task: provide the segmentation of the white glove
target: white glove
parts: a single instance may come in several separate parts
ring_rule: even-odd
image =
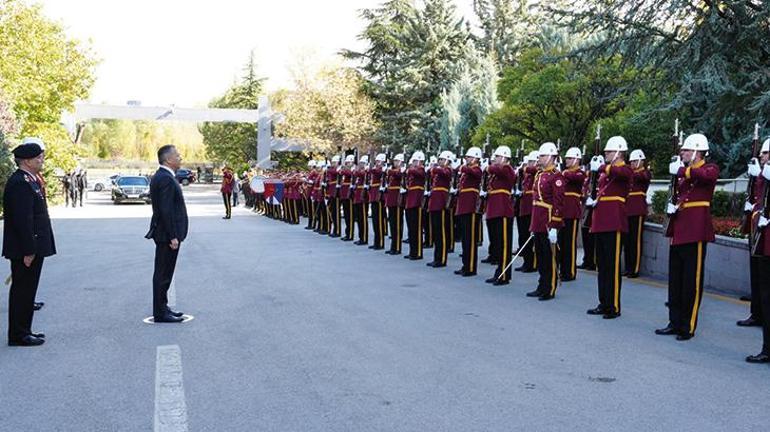
[[[762,216],[760,216],[758,222],[758,227],[761,228],[765,228],[770,222],[766,217]]]
[[[487,191],[482,190],[479,192],[479,196],[482,197],[486,197],[487,195]]]
[[[672,161],[669,165],[669,173],[672,175],[677,175],[680,169],[680,168],[684,167],[684,165],[680,157],[679,156],[675,156],[672,160]]]
[[[765,164],[765,165],[762,171],[762,176],[766,178],[764,179],[770,180],[770,164]]]
[[[671,203],[668,203],[667,206],[666,212],[668,215],[672,215],[676,213],[678,209],[679,208],[675,205]]]
[[[489,165],[488,158],[487,160],[486,158],[482,160],[481,165],[481,169],[482,171],[486,171]]]
[[[746,201],[744,205],[744,212],[751,212],[753,209],[753,204],[748,201]]]
[[[400,193],[402,193],[402,194],[407,192],[407,190],[403,188],[400,188]]]
[[[341,185],[337,184],[336,187],[338,189],[342,188],[341,187]]]
[[[456,160],[455,160],[451,163],[451,167],[454,169],[458,169],[460,167],[461,163],[462,162],[458,159]]]
[[[406,169],[406,167],[402,166],[400,169],[400,171],[401,173],[405,173]]]
[[[522,191],[519,190],[515,190],[514,192],[514,196],[517,197],[523,196],[522,195]]]
[[[386,188],[384,187],[380,187],[379,190],[381,192],[385,192],[386,190]]]
[[[326,187],[327,185],[327,183],[326,182],[322,182],[321,185],[322,187]]]
[[[370,186],[371,185],[366,184],[368,185],[364,185],[364,190],[369,190]]]
[[[592,157],[592,158],[590,162],[590,171],[595,172],[597,172],[601,166],[602,165],[604,164],[604,160],[603,156],[599,155]]]
[[[551,244],[553,244],[557,243],[557,231],[555,228],[551,228],[548,232],[548,238]]]
[[[452,194],[453,195],[457,193],[457,189],[455,188],[451,188],[450,190],[450,194]]]
[[[759,163],[759,162],[756,158],[752,158],[748,165],[747,164],[748,171],[748,175],[752,177],[757,177],[761,174],[762,168]]]
[[[595,199],[589,197],[586,201],[586,207],[594,207],[596,204],[596,200],[593,200]]]
[[[431,191],[425,191],[424,194],[425,197],[429,197],[431,195]]]

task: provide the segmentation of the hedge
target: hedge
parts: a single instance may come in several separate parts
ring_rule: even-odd
[[[746,197],[746,192],[735,193],[723,191],[715,191],[712,199],[711,208],[711,212],[714,217],[727,217],[738,218],[742,217],[744,204]],[[668,198],[668,191],[660,190],[653,193],[652,202],[652,210],[654,214],[664,214]]]

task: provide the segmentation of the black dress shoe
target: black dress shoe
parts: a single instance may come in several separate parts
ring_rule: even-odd
[[[493,278],[489,278],[485,280],[485,283],[489,283],[491,284],[498,280],[497,279],[496,277],[491,277]]]
[[[329,237],[334,238],[336,238],[341,237],[339,235],[335,234],[329,234]]]
[[[411,259],[411,255],[406,255],[402,258],[407,259]]]
[[[738,326],[745,327],[761,327],[762,325],[762,321],[757,319],[753,316],[751,316],[746,319],[737,321],[736,323]]]
[[[461,269],[456,270],[455,269],[454,274],[459,275],[461,275],[465,273],[465,270],[461,268]]]
[[[606,310],[600,306],[595,307],[597,308],[587,310],[587,312],[586,313],[590,315],[603,315],[608,312]]]
[[[368,247],[370,249],[374,249],[377,247],[373,245]]]
[[[533,268],[529,268],[521,270],[522,273],[532,273],[537,272],[537,269]]]
[[[36,311],[42,309],[45,304],[44,302],[34,302],[33,306],[33,310]]]
[[[621,313],[619,312],[609,312],[604,314],[603,315],[603,319],[614,319],[621,316]]]
[[[344,237],[340,239],[343,241],[352,241],[353,239],[348,237]]]
[[[32,335],[27,335],[17,340],[9,340],[8,343],[9,346],[38,346],[44,344],[45,340],[41,338],[36,337]]]
[[[545,294],[538,297],[538,300],[541,301],[547,301],[551,300],[555,298],[555,296],[549,294]]]
[[[31,333],[31,335],[37,338],[44,339],[45,339],[45,334],[43,333]]]
[[[310,227],[305,227],[304,229],[308,230],[312,230],[314,228]]]
[[[638,278],[639,276],[639,274],[637,273],[629,273],[625,276],[630,279]]]
[[[742,301],[749,302],[751,301],[751,297],[749,296],[743,295],[745,296],[741,296],[738,298]]]
[[[494,286],[500,286],[509,285],[510,282],[507,280],[496,280],[491,284]]]
[[[168,314],[169,314],[175,317],[181,317],[185,314],[182,312],[176,312],[169,309],[167,310]]]
[[[685,341],[690,339],[695,336],[694,335],[689,333],[681,333],[676,336],[676,340],[679,341]]]
[[[353,243],[356,245],[360,245],[359,246],[363,245],[367,245],[369,243],[361,241],[357,241]]]
[[[157,323],[179,323],[183,322],[183,318],[174,316],[170,314],[166,314],[166,315],[154,318],[154,322]]]
[[[483,263],[487,263],[488,264],[494,262],[494,259],[490,256],[488,256],[486,257],[479,262]]]
[[[376,250],[382,250],[385,248],[383,247],[378,247],[374,246],[376,247],[371,247],[371,249]]]
[[[525,267],[526,266],[522,265],[513,269],[515,270],[513,271],[522,271]]]
[[[560,281],[563,282],[568,282],[573,281],[577,278],[569,277],[560,277]]]
[[[658,329],[655,330],[655,334],[658,335],[675,335],[679,334],[679,331],[671,326],[672,325],[669,325],[664,328]]]
[[[413,261],[421,260],[424,258],[420,256],[421,257],[409,257],[409,259]]]
[[[461,275],[464,277],[468,277],[475,276],[478,274],[475,272],[465,272]]]
[[[539,297],[543,295],[543,293],[538,289],[535,290],[527,293],[526,292],[526,296],[529,297]]]
[[[750,355],[745,358],[746,362],[753,363],[770,363],[770,354],[762,352],[756,355]]]

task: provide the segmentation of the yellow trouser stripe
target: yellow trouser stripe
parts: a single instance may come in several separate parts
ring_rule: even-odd
[[[417,232],[417,251],[418,257],[422,257],[422,242],[423,238],[422,221],[422,209],[418,207],[417,210],[418,219]]]
[[[550,295],[554,297],[556,290],[556,280],[557,282],[556,273],[557,265],[556,260],[555,245],[549,243],[549,251],[552,259],[551,268],[551,288]]]
[[[475,271],[474,265],[475,261],[476,243],[476,234],[475,213],[471,213],[471,222],[470,220],[471,228],[471,237],[469,259],[469,267],[468,271],[472,273]]]
[[[447,255],[446,234],[445,222],[446,210],[440,210],[441,214],[441,226],[442,248],[442,260],[441,264],[446,264],[447,259]]]
[[[500,268],[502,272],[507,266],[507,261],[508,255],[507,250],[508,246],[507,245],[508,241],[507,236],[507,218],[503,217],[502,219],[503,225],[503,240],[502,255],[501,266]],[[503,281],[507,281],[507,276],[506,278],[507,272],[505,272],[506,275],[498,275]]]
[[[619,268],[620,264],[621,236],[621,232],[616,233],[615,255],[614,278],[614,312],[619,312],[619,298],[620,276]]]
[[[637,234],[637,250],[635,268],[635,273],[639,273],[640,270],[641,252],[642,234],[644,222],[644,216],[639,216],[639,224]]]
[[[570,276],[575,279],[576,276],[576,247],[577,229],[578,221],[574,219],[573,223],[571,253],[571,271]]]
[[[703,242],[698,242],[698,247],[696,268],[695,289],[695,297],[692,310],[690,324],[690,333],[693,334],[694,333],[697,316],[699,307],[700,297],[701,271],[702,272],[703,244]]]

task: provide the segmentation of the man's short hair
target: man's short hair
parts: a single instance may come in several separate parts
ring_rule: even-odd
[[[173,145],[165,145],[161,147],[160,147],[157,153],[158,159],[159,164],[163,164],[167,159],[171,153],[175,148],[175,146]]]

